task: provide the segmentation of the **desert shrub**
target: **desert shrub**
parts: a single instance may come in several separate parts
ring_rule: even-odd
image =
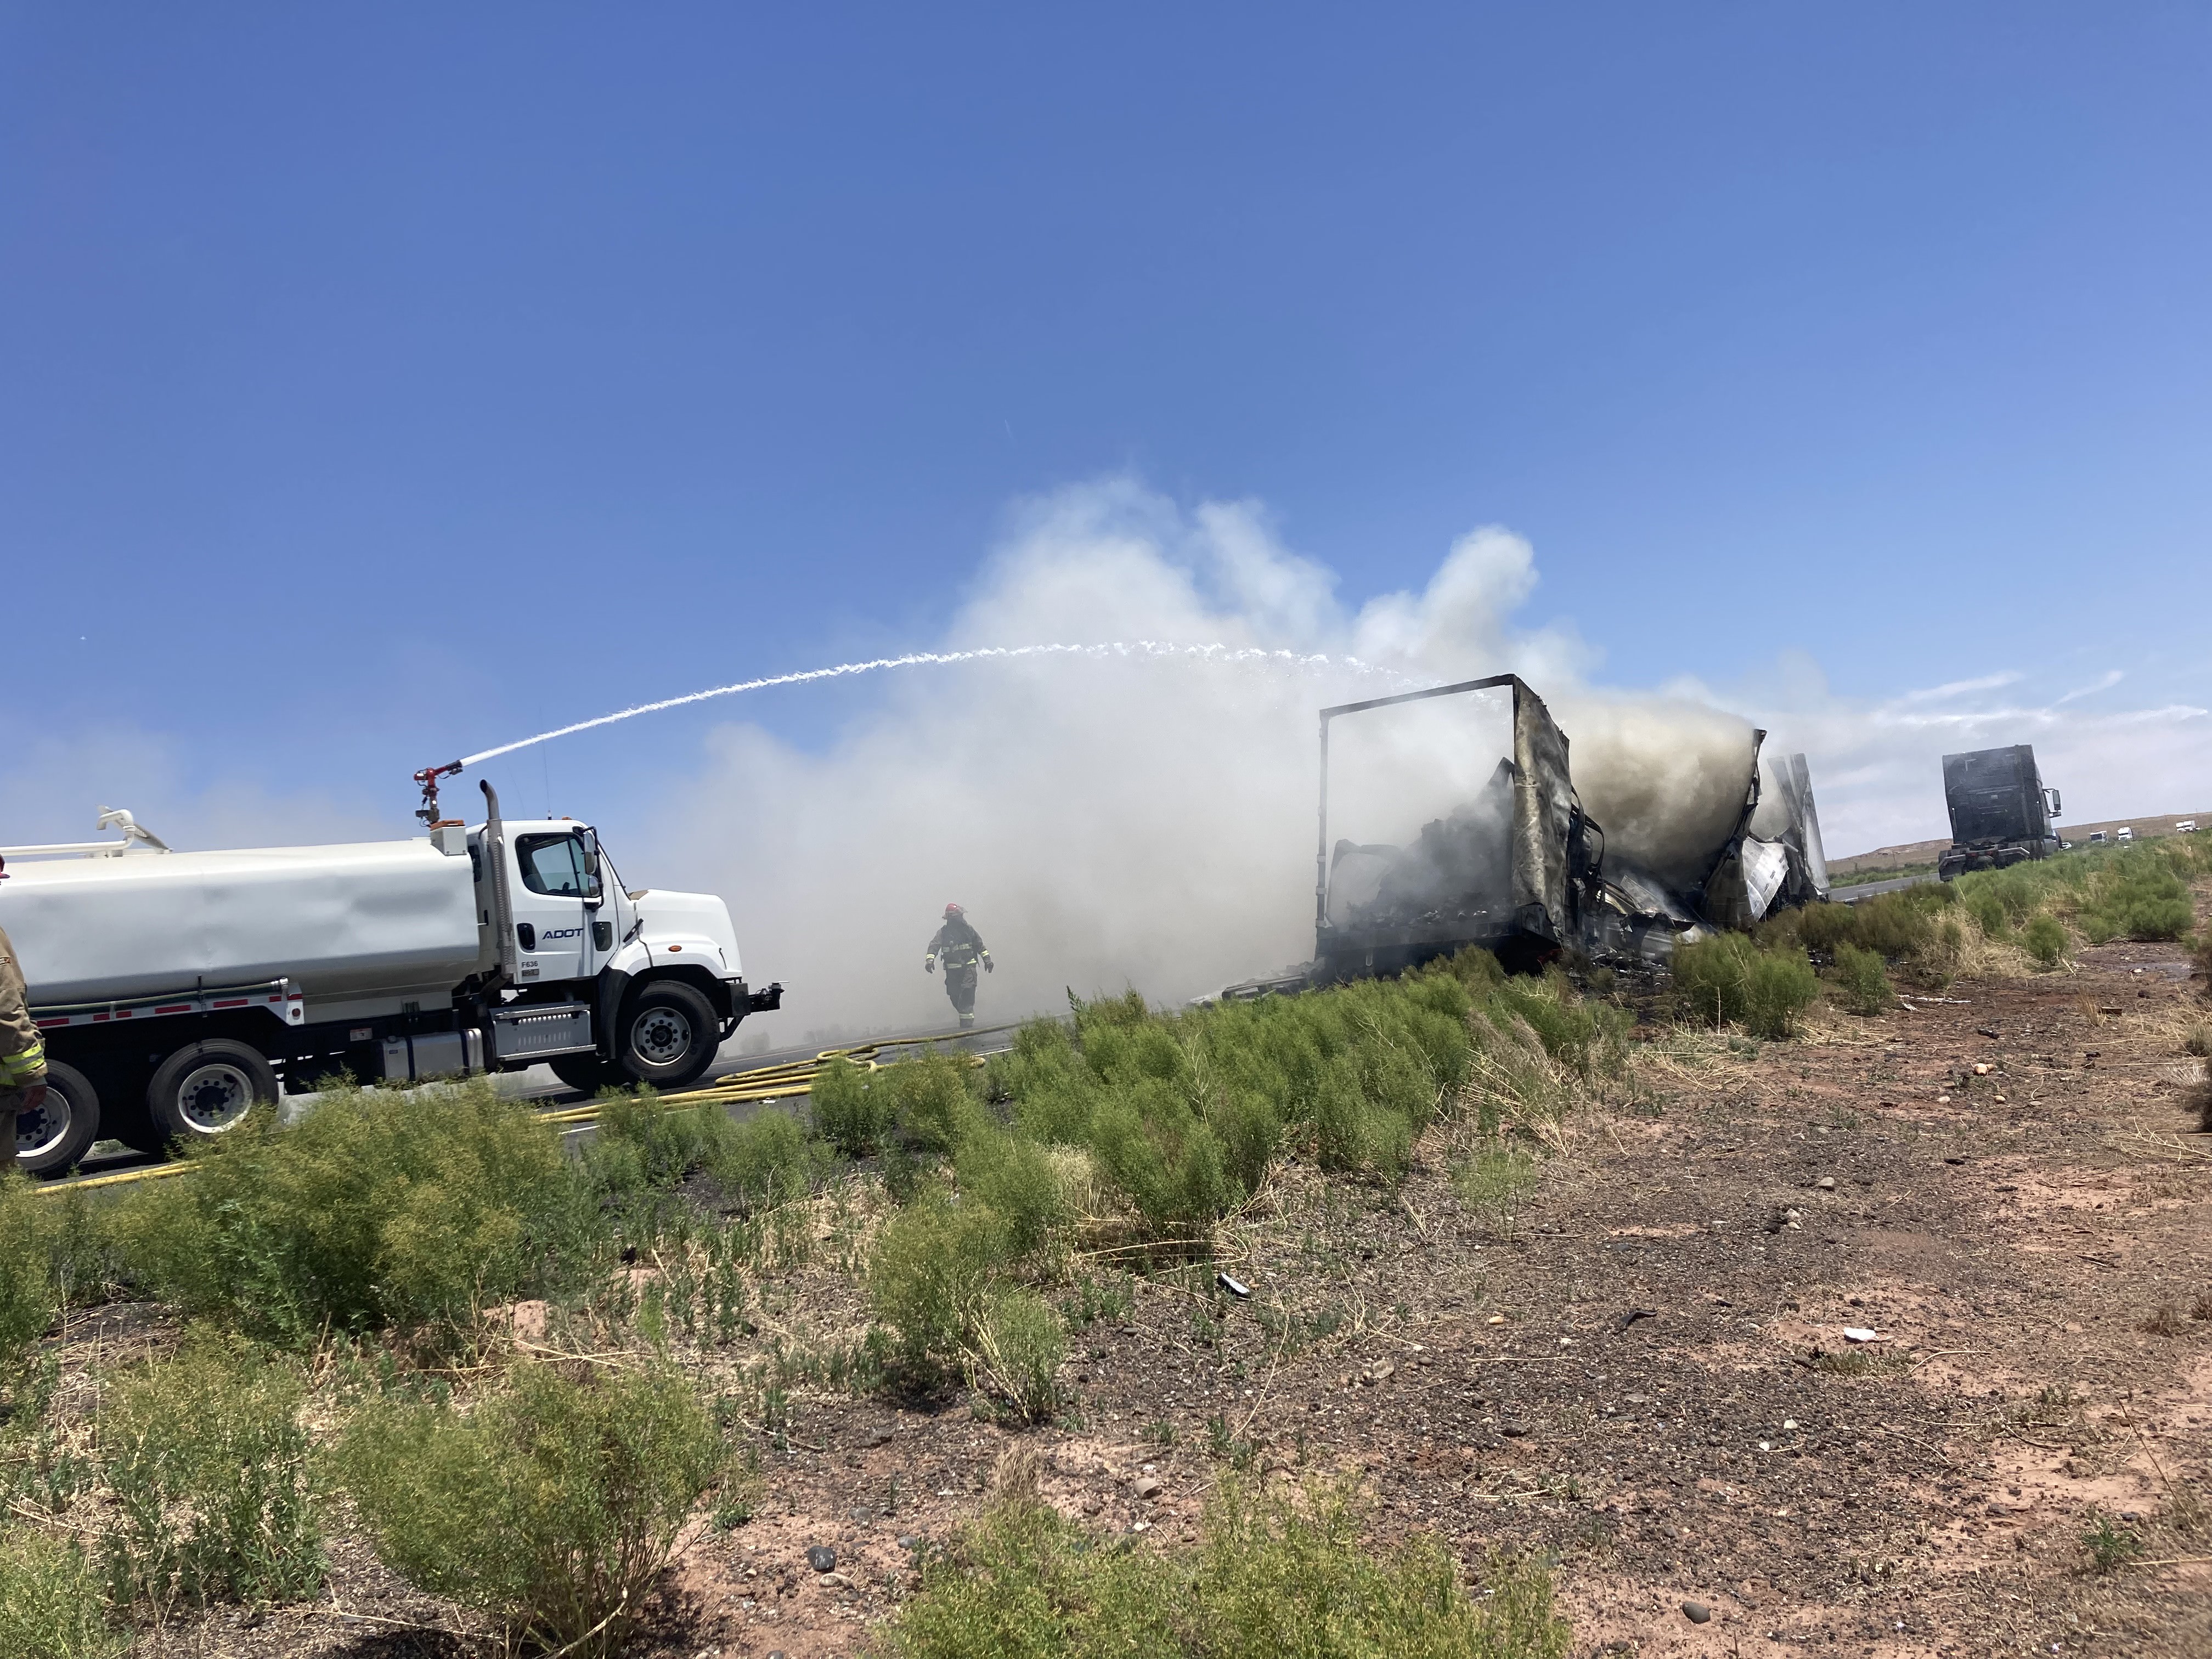
[[[2108,858],[2091,878],[2088,893],[2075,912],[2076,924],[2094,944],[2118,938],[2148,940],[2183,939],[2189,932],[2194,919],[2193,904],[2186,882],[2155,848],[2125,848]]]
[[[15,1659],[108,1659],[121,1653],[126,1644],[123,1634],[108,1625],[97,1575],[76,1540],[25,1526],[0,1529],[0,1652]]]
[[[1822,902],[1788,910],[1761,927],[1759,935],[1761,945],[1778,945],[1793,941],[1809,951],[1831,957],[1845,943],[1896,963],[1915,962],[1931,946],[1938,917],[1959,902],[1955,884],[1928,883],[1850,904]]]
[[[2021,942],[2034,959],[2045,968],[2055,968],[2065,958],[2069,941],[2069,936],[2064,924],[2048,912],[2038,914],[2030,919],[2021,931]]]
[[[817,1145],[810,1142],[796,1117],[769,1105],[744,1121],[728,1125],[710,1157],[707,1167],[726,1190],[742,1198],[750,1209],[769,1209],[808,1193],[823,1163]]]
[[[1678,994],[1687,1012],[1714,1024],[1738,1023],[1759,1036],[1778,1039],[1791,1035],[1796,1015],[1818,997],[1818,981],[1802,949],[1786,945],[1762,951],[1742,934],[1724,933],[1676,949],[1672,964]]]
[[[2183,1046],[2185,1053],[2199,1058],[2212,1057],[2212,1023],[2199,1019],[2191,1023],[2184,1036]]]
[[[1998,893],[1987,889],[1980,889],[1964,895],[1962,900],[1965,908],[1973,916],[1986,937],[1994,939],[2002,939],[2011,932],[2012,918]]]
[[[913,1146],[933,1152],[952,1152],[978,1109],[969,1085],[973,1068],[966,1055],[929,1052],[885,1067],[877,1073],[871,1086],[889,1091],[891,1120],[898,1133]]]
[[[2100,1574],[2113,1572],[2142,1557],[2148,1552],[2139,1534],[2117,1522],[2110,1516],[2094,1509],[2081,1534],[2081,1544],[2089,1559],[2091,1570]]]
[[[1535,1152],[1504,1138],[1480,1139],[1454,1160],[1451,1171],[1454,1190],[1463,1206],[1494,1230],[1502,1231],[1510,1226],[1522,1196],[1539,1180],[1540,1171]]]
[[[191,1334],[180,1351],[112,1384],[100,1419],[98,1454],[118,1517],[106,1540],[106,1572],[115,1603],[143,1606],[156,1613],[222,1600],[281,1601],[308,1595],[321,1582],[325,1566],[306,1432],[299,1420],[305,1384],[289,1364],[266,1359],[237,1339],[203,1329]]]
[[[729,1474],[731,1462],[712,1413],[680,1376],[668,1370],[592,1370],[573,1376],[553,1365],[525,1364],[511,1372],[507,1387],[467,1412],[386,1397],[364,1407],[339,1440],[335,1462],[382,1561],[419,1589],[487,1613],[503,1623],[512,1645],[590,1657],[619,1652],[638,1620],[647,1590],[668,1565],[682,1530],[702,1498]]]
[[[1853,1012],[1864,1015],[1879,1014],[1892,1005],[1894,995],[1881,955],[1844,941],[1838,945],[1835,957],[1834,976],[1847,1005]]]
[[[986,1120],[964,1138],[954,1164],[963,1199],[989,1210],[1003,1224],[1005,1249],[1012,1257],[1028,1257],[1042,1249],[1068,1218],[1063,1176],[1046,1147]]]
[[[842,1054],[825,1062],[816,1073],[810,1096],[817,1129],[834,1148],[849,1157],[861,1157],[875,1152],[892,1124],[890,1091],[871,1086],[870,1074]]]
[[[962,1354],[968,1334],[982,1308],[994,1274],[1006,1266],[1010,1255],[1004,1222],[982,1205],[954,1205],[941,1189],[925,1191],[884,1224],[869,1261],[867,1285],[872,1316],[891,1334],[893,1364],[912,1382],[932,1382]]]
[[[175,1304],[273,1341],[304,1346],[327,1333],[461,1321],[478,1304],[509,1299],[544,1281],[561,1258],[556,1246],[578,1225],[578,1185],[563,1161],[556,1133],[522,1103],[500,1099],[486,1079],[402,1094],[337,1088],[298,1124],[279,1133],[265,1115],[191,1150],[188,1177],[143,1186],[119,1210],[115,1223],[130,1271]]]
[[[594,1184],[604,1191],[617,1193],[673,1187],[695,1170],[710,1164],[726,1148],[734,1127],[721,1105],[689,1106],[664,1099],[650,1088],[631,1091],[604,1091],[599,1097],[597,1133],[585,1153],[585,1166]]]
[[[970,1364],[978,1382],[1006,1401],[1017,1416],[1030,1421],[1049,1420],[1059,1401],[1056,1372],[1066,1356],[1066,1331],[1057,1310],[1034,1291],[1018,1288],[998,1290],[986,1301],[970,1334]]]
[[[902,1659],[1099,1659],[1128,1654],[1261,1659],[1403,1656],[1425,1659],[1557,1659],[1567,1651],[1569,1627],[1553,1613],[1549,1578],[1538,1568],[1493,1562],[1480,1597],[1468,1594],[1449,1553],[1432,1533],[1417,1532],[1386,1553],[1371,1550],[1360,1536],[1358,1512],[1346,1488],[1319,1485],[1285,1496],[1233,1481],[1208,1504],[1200,1547],[1178,1555],[1096,1538],[1024,1492],[1006,1495],[924,1568],[921,1583],[885,1631],[889,1650]]]
[[[40,1213],[41,1199],[28,1179],[16,1173],[0,1177],[0,1369],[15,1365],[52,1324],[58,1310],[49,1262],[47,1218]]]

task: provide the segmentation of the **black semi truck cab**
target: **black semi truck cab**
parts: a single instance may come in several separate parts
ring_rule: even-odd
[[[1945,756],[1942,762],[1947,800],[1952,831],[1952,847],[1939,858],[1936,872],[1945,882],[1969,871],[2004,867],[2050,855],[2063,847],[2052,824],[2062,811],[2059,793],[2042,785],[2031,744],[2021,744]]]

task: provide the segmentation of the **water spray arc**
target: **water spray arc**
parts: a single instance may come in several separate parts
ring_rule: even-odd
[[[1097,659],[1180,659],[1228,665],[1275,665],[1308,672],[1332,668],[1402,680],[1404,677],[1352,658],[1213,644],[1196,645],[1141,641],[1087,645],[1052,643],[1010,647],[984,647],[950,653],[915,653],[747,680],[635,706],[563,726],[418,770],[411,775],[422,792],[422,804],[415,815],[427,824],[439,823],[439,781],[492,758],[571,734],[676,707],[751,691],[854,676],[890,669],[1051,656],[1068,656]]]

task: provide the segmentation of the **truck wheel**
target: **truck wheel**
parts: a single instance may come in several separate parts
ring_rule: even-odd
[[[720,1045],[720,1023],[703,994],[679,981],[663,981],[646,985],[630,998],[618,1024],[616,1066],[628,1081],[663,1090],[679,1088],[696,1079],[711,1066]]]
[[[590,1096],[595,1096],[599,1088],[608,1083],[620,1081],[616,1073],[594,1054],[577,1054],[554,1057],[546,1062],[557,1079],[568,1087]]]
[[[100,1106],[96,1092],[85,1075],[70,1066],[49,1060],[46,1064],[47,1091],[41,1106],[34,1111],[19,1112],[15,1121],[17,1167],[33,1177],[59,1173],[75,1165],[99,1137]]]
[[[244,1043],[227,1039],[210,1039],[191,1043],[168,1056],[155,1071],[147,1090],[147,1111],[164,1143],[202,1141],[234,1127],[256,1103],[276,1102],[279,1086],[272,1066],[256,1050]]]

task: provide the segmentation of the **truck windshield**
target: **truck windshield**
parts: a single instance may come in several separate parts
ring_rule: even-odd
[[[596,898],[601,895],[598,871],[586,866],[580,838],[572,834],[540,834],[517,837],[516,854],[524,884],[528,890],[540,895]]]

